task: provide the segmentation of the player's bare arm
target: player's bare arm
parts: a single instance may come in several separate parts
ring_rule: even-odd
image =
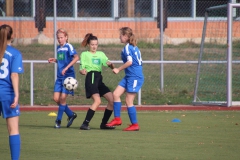
[[[55,58],[49,58],[48,61],[50,63],[57,63],[57,59]]]
[[[132,61],[127,61],[127,62],[123,64],[123,65],[118,68],[114,68],[113,71],[116,75],[117,74],[122,70],[123,70],[128,67],[132,65]]]
[[[114,67],[113,63],[112,63],[109,61],[106,63],[108,66],[109,67],[112,69],[114,69]]]
[[[12,83],[14,91],[15,96],[14,99],[14,100],[10,107],[13,108],[14,108],[18,105],[19,95],[19,77],[18,73],[12,73],[11,76]]]
[[[75,54],[73,59],[62,71],[62,75],[65,75],[66,71],[72,66],[79,60],[79,56],[76,54]]]
[[[79,73],[83,75],[86,75],[87,73],[86,69],[81,69],[83,70],[79,70]]]

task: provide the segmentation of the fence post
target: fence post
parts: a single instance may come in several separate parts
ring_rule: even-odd
[[[34,86],[34,80],[33,76],[34,78],[33,66],[33,62],[31,62],[30,65],[30,80],[31,78],[30,83],[30,97],[31,95],[30,102],[31,106],[35,105],[34,104],[34,92],[33,94]]]
[[[138,105],[141,105],[141,88],[138,92]]]

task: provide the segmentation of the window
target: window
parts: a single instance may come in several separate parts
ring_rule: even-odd
[[[23,17],[31,17],[32,15],[31,16],[32,12],[31,14],[32,8],[32,1],[30,0],[14,0],[14,16]]]
[[[210,0],[212,1],[206,0],[196,0],[196,16],[199,17],[203,17],[205,16],[205,12],[206,8],[207,8],[220,5],[227,4],[228,0]],[[224,13],[225,17],[226,16],[225,14],[227,13]],[[219,16],[221,16],[220,13]]]
[[[112,17],[112,1],[110,0],[78,0],[78,17]]]
[[[4,0],[0,0],[0,16],[4,16],[3,17],[7,16],[26,17],[31,17],[32,15],[32,0],[6,0],[8,1]],[[7,5],[6,2],[9,3],[9,4],[15,6],[13,7],[8,7],[9,10],[5,9],[7,8],[6,5]]]
[[[58,0],[56,1],[57,3],[57,16],[60,17],[73,17],[73,13],[74,9],[73,9],[74,7],[73,6],[74,0]],[[43,2],[45,7],[45,12],[46,16],[51,17],[55,16],[54,15],[54,2],[53,0],[47,1],[47,0]]]
[[[192,15],[191,7],[192,5],[192,0],[180,0],[182,1],[176,0],[165,0],[165,4],[167,8],[167,13],[168,17],[191,17]]]
[[[152,11],[153,7],[152,0],[123,0],[119,0],[119,16],[122,17],[152,17]]]

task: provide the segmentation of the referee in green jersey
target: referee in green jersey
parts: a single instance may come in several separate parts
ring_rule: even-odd
[[[89,34],[86,34],[83,41],[81,45],[84,47],[88,47],[88,50],[81,53],[80,60],[80,66],[79,70],[80,74],[85,75],[86,75],[85,82],[85,84],[86,98],[90,98],[94,99],[92,104],[88,110],[85,118],[81,126],[80,127],[81,130],[90,130],[89,124],[94,115],[96,109],[100,106],[101,102],[101,97],[103,97],[108,101],[106,109],[105,109],[101,124],[100,125],[100,129],[115,129],[114,125],[110,127],[106,126],[106,124],[111,116],[113,111],[113,97],[112,93],[108,87],[103,83],[103,78],[101,74],[102,70],[102,66],[107,66],[111,68],[112,69],[114,68],[113,64],[109,61],[107,56],[102,52],[101,51],[97,51],[98,45],[98,38],[91,33],[87,33]]]

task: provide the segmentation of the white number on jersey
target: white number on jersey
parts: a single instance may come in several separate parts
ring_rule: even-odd
[[[138,61],[139,65],[142,65],[142,61],[141,52],[139,51],[137,52],[135,52],[136,57]]]
[[[2,79],[7,77],[9,73],[8,68],[7,69],[9,62],[8,64],[8,60],[4,58],[2,60],[3,65],[1,66],[0,67],[0,71],[1,69],[0,74],[0,78],[2,78]]]

